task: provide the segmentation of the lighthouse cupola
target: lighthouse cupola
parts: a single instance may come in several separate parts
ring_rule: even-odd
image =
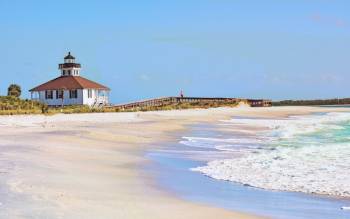
[[[64,57],[64,62],[63,64],[59,64],[59,68],[61,71],[61,76],[80,76],[80,72],[81,66],[79,63],[75,63],[75,57],[71,55],[70,51],[67,56]]]

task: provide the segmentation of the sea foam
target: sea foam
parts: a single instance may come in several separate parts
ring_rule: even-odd
[[[268,128],[256,134],[256,138],[265,140],[265,142],[269,147],[263,149],[249,150],[242,156],[227,159],[210,161],[206,166],[194,168],[191,170],[200,172],[210,177],[221,180],[226,180],[264,189],[301,192],[339,196],[346,197],[350,197],[350,141],[346,131],[349,127],[350,113],[329,113],[324,114],[305,116],[296,116],[285,119],[271,120],[273,119],[235,119],[223,122],[235,125],[246,125],[254,127],[258,126]],[[231,140],[232,146],[229,150],[235,150],[234,140]]]

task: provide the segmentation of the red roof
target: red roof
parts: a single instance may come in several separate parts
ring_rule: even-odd
[[[109,88],[105,86],[89,80],[85,78],[78,76],[61,76],[59,77],[54,79],[38,86],[30,90],[30,92],[34,91],[55,90],[64,90],[83,89],[93,89],[106,90],[110,90]]]

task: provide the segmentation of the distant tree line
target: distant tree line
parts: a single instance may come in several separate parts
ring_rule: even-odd
[[[274,106],[303,106],[322,105],[341,105],[350,104],[350,98],[344,98],[340,99],[325,99],[307,100],[290,100],[276,101],[271,104]]]

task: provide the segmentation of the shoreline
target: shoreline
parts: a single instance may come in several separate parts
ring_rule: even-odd
[[[311,218],[313,214],[306,209],[319,209],[318,218],[347,218],[347,212],[340,209],[344,206],[348,206],[350,200],[341,198],[334,196],[330,196],[288,191],[270,190],[252,186],[246,186],[240,183],[236,183],[228,181],[218,180],[206,176],[198,172],[191,172],[190,169],[200,166],[205,166],[208,161],[199,160],[194,151],[199,150],[198,155],[199,156],[208,149],[204,146],[199,148],[195,146],[185,145],[179,142],[185,136],[195,136],[190,138],[202,137],[210,138],[218,134],[225,139],[225,137],[233,138],[231,134],[225,135],[225,131],[218,129],[218,123],[199,123],[199,124],[190,125],[188,132],[180,133],[176,143],[166,145],[164,149],[157,151],[150,152],[148,156],[157,164],[149,168],[158,170],[158,185],[164,189],[169,190],[178,197],[198,203],[204,203],[231,210],[237,210],[260,215],[265,212],[264,216],[275,218]],[[272,206],[266,205],[266,209],[259,209],[258,205],[253,204],[256,200],[265,201],[282,202],[294,209],[294,213],[290,212],[289,215],[284,215]],[[203,134],[202,132],[208,129],[208,125],[210,130],[216,130],[211,134]],[[316,112],[302,113],[296,113],[300,115],[306,115],[321,112],[317,109]],[[252,196],[255,200],[250,200],[244,196]],[[242,200],[238,204],[232,197]],[[295,202],[306,204],[304,205],[294,205]],[[209,150],[207,154],[211,154],[213,150]],[[318,203],[319,207],[314,206],[314,203]],[[186,186],[180,183],[186,181]],[[279,206],[282,210],[286,206]],[[223,194],[219,191],[226,191]],[[232,195],[227,198],[227,194]],[[334,111],[331,109],[325,111]],[[168,174],[169,171],[174,174]],[[247,207],[251,204],[251,208]],[[197,188],[193,185],[198,185]],[[278,197],[285,197],[281,199]],[[298,216],[296,212],[300,213]],[[283,210],[287,211],[288,208]]]
[[[0,153],[2,157],[0,161],[0,172],[6,172],[0,175],[0,195],[7,187],[12,192],[5,197],[1,198],[0,215],[15,218],[23,218],[43,215],[49,218],[117,218],[211,218],[215,217],[226,218],[260,218],[255,216],[219,208],[209,205],[194,203],[180,199],[169,192],[153,186],[154,176],[146,174],[141,168],[151,161],[144,157],[147,151],[161,148],[160,141],[166,142],[173,141],[173,133],[181,130],[185,130],[187,125],[203,122],[212,122],[237,116],[248,116],[255,115],[260,117],[285,115],[296,110],[304,114],[326,110],[312,107],[263,108],[225,108],[190,110],[123,113],[71,114],[62,114],[51,116],[0,116],[0,126],[4,130],[0,135]],[[28,197],[24,201],[21,197]]]

